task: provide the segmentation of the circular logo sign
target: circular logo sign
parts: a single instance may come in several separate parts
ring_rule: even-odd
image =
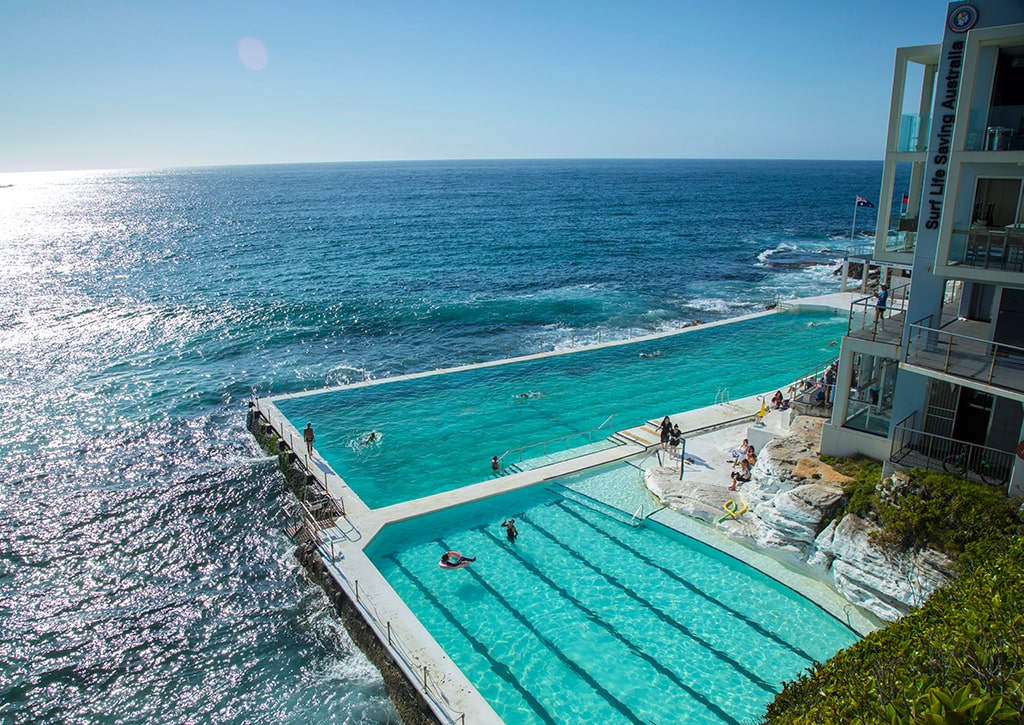
[[[965,4],[957,7],[952,11],[948,19],[948,28],[954,32],[961,33],[966,32],[972,28],[976,23],[978,19],[978,10],[971,5]]]

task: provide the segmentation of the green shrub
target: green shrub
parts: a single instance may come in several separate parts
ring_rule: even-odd
[[[1003,535],[1001,541],[991,536],[983,546],[968,547],[976,565],[985,552],[1002,554],[962,574],[952,585],[937,592],[923,607],[845,650],[785,686],[766,711],[763,723],[819,724],[826,723],[1023,723],[1024,701],[1024,539]]]
[[[943,473],[915,469],[909,472],[913,493],[903,496],[892,503],[873,497],[882,529],[875,537],[876,544],[908,550],[930,547],[954,556],[960,554],[966,545],[992,532],[1009,532],[1015,530],[1020,521],[1015,502],[1007,498],[1001,490],[984,484]]]
[[[846,501],[844,507],[835,515],[838,521],[843,515],[849,513],[871,520],[877,520],[877,510],[875,504],[875,488],[881,479],[882,463],[866,458],[840,458],[822,455],[820,459],[840,473],[853,479],[844,486]]]

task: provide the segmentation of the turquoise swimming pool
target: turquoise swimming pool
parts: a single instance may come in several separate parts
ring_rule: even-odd
[[[510,450],[566,436],[565,441],[581,445],[593,440],[582,432],[595,430],[611,416],[614,430],[634,427],[662,416],[713,404],[717,390],[727,386],[733,399],[788,385],[795,377],[835,355],[847,318],[825,313],[784,312],[712,327],[698,328],[667,337],[416,378],[401,378],[373,385],[345,387],[311,395],[275,400],[278,409],[300,430],[311,421],[316,431],[318,452],[373,509],[480,482],[491,475],[490,460]],[[371,430],[378,433],[377,441],[362,445]],[[608,435],[607,428],[596,436],[600,440]]]
[[[558,485],[542,485],[386,527],[366,552],[409,607],[502,718],[508,723],[754,723],[785,681],[857,640],[856,634],[817,606],[743,563],[649,519],[641,526],[632,526],[628,512],[640,497],[647,496],[632,465],[618,464],[559,479]],[[451,549],[477,558],[468,568],[448,572],[438,567],[439,556]],[[509,544],[499,523],[514,516],[520,535],[514,545]],[[619,500],[610,505],[588,494],[612,491]]]

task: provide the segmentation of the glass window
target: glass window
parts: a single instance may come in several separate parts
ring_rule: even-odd
[[[844,426],[850,428],[880,435],[888,435],[892,411],[892,401],[898,364],[896,360],[866,354],[854,353],[851,377],[849,382],[850,394]]]

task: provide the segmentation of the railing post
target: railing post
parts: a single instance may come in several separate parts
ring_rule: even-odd
[[[392,645],[391,627],[390,620],[388,620],[387,625],[387,639],[389,647],[394,645]]]
[[[355,591],[355,599],[358,604],[360,600],[359,593],[359,584],[357,578],[354,583]]]
[[[423,667],[423,685],[425,694],[428,690],[427,684],[428,668],[425,664]]]
[[[995,343],[993,347],[992,358],[988,379],[988,383],[991,384],[994,376],[994,371],[998,354],[998,350],[999,344]]]
[[[947,347],[947,351],[945,363],[943,372],[948,372],[951,353],[952,339],[951,335],[948,340]]]

